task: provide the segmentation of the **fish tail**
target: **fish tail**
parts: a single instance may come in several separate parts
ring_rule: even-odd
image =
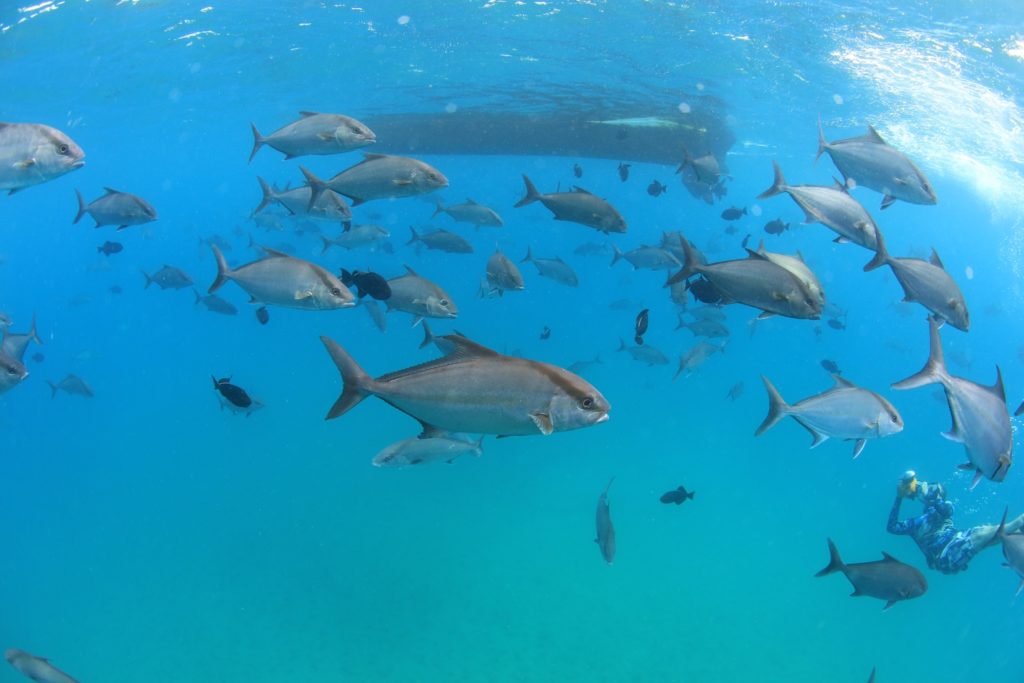
[[[827,566],[815,574],[816,577],[821,577],[839,571],[845,571],[846,567],[841,558],[838,549],[832,540],[828,538],[828,544],[830,555],[830,560]]]
[[[255,209],[250,214],[254,216],[259,213],[269,205],[275,198],[274,189],[261,177],[257,176],[263,195],[262,199]]]
[[[762,379],[765,385],[768,394],[769,404],[769,408],[767,416],[755,432],[755,436],[759,436],[775,425],[788,414],[790,408],[781,395],[767,377],[762,375]]]
[[[51,399],[55,398],[57,394],[58,388],[54,383],[48,380],[47,379],[47,384],[48,384],[51,390]]]
[[[679,232],[678,236],[684,255],[684,263],[682,269],[667,280],[664,286],[669,286],[687,279],[697,272],[699,267],[699,263],[693,250],[687,239]]]
[[[692,164],[692,158],[689,153],[687,149],[684,149],[684,158],[677,168],[675,172],[677,174],[682,172],[687,166]]]
[[[423,320],[422,324],[424,332],[424,337],[422,341],[419,345],[419,348],[422,349],[434,342],[434,336],[426,320]]]
[[[410,226],[411,237],[406,243],[406,245],[412,244],[416,242],[421,240],[420,236],[418,235],[413,226]]]
[[[333,242],[323,235],[319,235],[323,243],[323,247],[321,252],[321,256],[322,255],[327,252],[327,251],[333,243]]]
[[[1024,402],[1022,402],[1015,411],[1014,414],[1015,417],[1024,414]]]
[[[80,191],[77,188],[75,191],[78,203],[78,210],[76,216],[73,221],[73,224],[77,224],[81,219],[87,212],[87,205]]]
[[[445,207],[440,199],[435,198],[435,210],[430,218],[435,218],[438,214],[445,212]]]
[[[216,245],[210,245],[216,260],[218,272],[215,280],[208,289],[208,293],[211,294],[224,285],[231,276],[231,271],[222,253]],[[149,283],[147,280],[147,287]]]
[[[777,195],[785,191],[786,182],[781,169],[776,160],[773,160],[774,179],[772,186],[765,190],[765,191],[758,195],[757,199],[763,199]]]
[[[686,497],[691,500],[694,498],[695,492],[691,491],[692,492],[688,492]]]
[[[514,206],[515,209],[526,205],[538,200],[541,196],[530,179],[524,173],[523,178],[526,191],[526,195],[518,202]]]
[[[942,383],[947,375],[938,324],[934,318],[929,316],[929,337],[930,343],[929,358],[921,371],[905,379],[890,385],[895,389],[911,389],[935,383]]]
[[[1006,522],[1008,514],[1008,506],[1004,508],[1004,513],[1002,517],[994,538],[1001,540],[1005,534],[1005,530]]]
[[[824,134],[820,114],[818,120],[818,147],[815,159],[816,162],[827,149],[827,143]]]
[[[220,384],[215,376],[211,375],[211,379],[213,383],[213,387],[214,389],[219,391],[220,385]]]
[[[342,377],[344,386],[340,396],[330,409],[325,419],[329,420],[339,417],[348,411],[372,393],[373,380],[339,344],[324,336],[320,338],[338,369]]]
[[[616,244],[613,243],[613,257],[610,265],[613,266],[620,260],[623,258],[623,254]]]
[[[476,457],[482,456],[483,451],[482,446],[485,435],[481,435],[474,444],[474,449],[470,452]]]
[[[194,305],[198,305],[202,299],[197,290],[193,287],[193,290],[195,298]]]
[[[529,245],[527,252],[524,258],[519,262],[522,263],[533,262],[532,249]]]
[[[33,312],[31,323],[28,335],[32,341],[39,345],[43,345],[42,339],[38,335],[37,328],[37,324],[36,314]]]
[[[254,139],[254,143],[248,162],[251,163],[251,162],[259,150],[265,142],[265,140],[258,130],[254,123],[251,123],[251,127]]]
[[[626,346],[624,341],[621,337],[620,340],[620,344],[616,351],[620,352],[626,350]]]
[[[300,170],[306,179],[308,184],[311,189],[311,194],[307,210],[311,210],[327,188],[326,183],[313,174],[313,173],[301,165]]]
[[[153,283],[153,279],[151,277],[145,270],[139,269],[141,274],[147,279],[145,284],[144,289],[148,289],[149,286]]]
[[[890,257],[887,251],[881,231],[876,230],[876,254],[868,263],[863,266],[863,270],[866,272],[873,270],[889,262]]]

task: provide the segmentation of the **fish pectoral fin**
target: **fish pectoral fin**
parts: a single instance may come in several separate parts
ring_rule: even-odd
[[[859,588],[855,587],[853,591],[851,592],[850,597],[859,597],[863,595]]]
[[[333,140],[335,136],[331,133],[325,131],[318,134],[317,133],[317,137],[321,140],[325,141],[329,141]]]
[[[896,201],[895,198],[890,195],[886,194],[883,198],[880,209],[885,209],[892,205]]]
[[[883,608],[882,611],[884,612],[889,610],[897,601],[895,600],[889,600]]]
[[[295,292],[294,296],[294,300],[299,301],[307,299],[312,297],[313,293],[308,290],[301,290]]]
[[[954,426],[951,430],[941,433],[942,437],[957,443],[963,443],[963,438],[956,426]],[[969,463],[959,466],[962,468],[973,468],[974,466]]]
[[[392,181],[392,185],[403,186],[412,185],[413,181],[406,179],[396,179]]]
[[[772,317],[776,315],[774,312],[762,311],[756,318],[755,320],[763,320]]]
[[[866,444],[866,439],[861,438],[857,440],[854,447],[853,455],[853,459],[856,459],[860,455],[864,448]]]
[[[549,414],[537,411],[530,414],[530,417],[541,433],[546,436],[551,434],[555,430]]]
[[[15,162],[13,165],[16,169],[23,170],[28,168],[36,164],[36,159],[32,158],[28,158],[20,161]]]

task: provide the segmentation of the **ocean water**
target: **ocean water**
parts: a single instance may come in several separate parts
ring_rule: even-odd
[[[829,140],[860,135],[869,123],[918,164],[936,188],[938,206],[898,203],[881,213],[878,194],[862,188],[853,193],[875,216],[893,254],[925,256],[933,246],[964,292],[972,314],[972,331],[942,330],[952,372],[989,385],[1002,370],[1011,410],[1024,396],[1021,331],[1024,234],[1023,12],[1015,2],[936,3],[917,9],[876,2],[511,2],[48,2],[0,9],[3,121],[47,123],[67,132],[88,154],[84,169],[0,200],[0,306],[23,332],[35,313],[44,345],[27,352],[28,379],[0,398],[0,644],[45,656],[81,681],[864,681],[874,666],[880,681],[1022,681],[1022,605],[998,548],[982,552],[964,573],[948,576],[929,570],[913,542],[884,530],[895,483],[905,469],[946,485],[962,528],[1024,511],[1020,472],[969,491],[962,447],[939,437],[950,419],[933,387],[896,393],[888,385],[919,370],[928,355],[924,308],[907,303],[888,269],[862,273],[870,253],[810,224],[787,196],[758,201],[777,159],[792,183],[829,183],[836,171],[827,157],[814,162],[818,116]],[[373,468],[369,460],[388,443],[417,434],[417,423],[375,398],[335,421],[323,421],[342,384],[318,337],[332,336],[374,376],[431,359],[408,315],[392,312],[382,334],[361,309],[317,313],[273,308],[263,327],[234,283],[218,292],[242,309],[234,318],[208,313],[187,290],[144,289],[144,272],[175,264],[204,291],[217,272],[204,238],[219,234],[233,266],[256,258],[248,237],[326,265],[399,274],[404,263],[443,285],[461,307],[458,320],[433,323],[438,334],[458,330],[492,349],[562,365],[601,356],[587,377],[613,405],[608,423],[548,437],[485,438],[483,458],[394,470]],[[596,147],[565,155],[423,153],[452,183],[437,195],[449,204],[470,197],[499,211],[506,227],[477,230],[433,214],[433,195],[357,206],[354,220],[387,225],[395,253],[321,251],[317,234],[264,230],[248,218],[260,197],[256,176],[297,185],[300,163],[328,176],[358,161],[360,153],[286,161],[269,147],[248,164],[251,120],[266,134],[308,109],[357,116],[584,112],[598,119],[630,112],[685,121],[684,109],[714,117],[727,139],[728,195],[711,206],[688,195],[669,164],[634,161],[626,183]],[[632,248],[680,228],[713,260],[740,257],[745,234],[779,252],[801,252],[823,281],[830,303],[845,311],[845,331],[814,321],[774,318],[750,327],[754,309],[729,306],[727,351],[674,382],[676,358],[696,341],[680,329],[661,274],[572,253],[586,241]],[[907,422],[903,433],[870,443],[855,461],[849,443],[831,441],[809,451],[809,435],[790,419],[755,439],[767,402],[758,376],[769,376],[789,402],[828,388],[823,358],[837,361],[845,377],[888,396]],[[925,571],[929,592],[883,613],[878,600],[851,597],[844,577],[813,578],[827,562],[830,536],[848,561],[876,560],[883,550]],[[539,203],[515,210],[525,172],[543,192],[578,184],[610,200],[630,223],[627,234],[607,236],[556,220]],[[497,298],[476,297],[486,259],[497,246],[517,261],[530,246],[537,257],[561,256],[579,272],[580,287],[569,290],[522,264],[527,289]],[[73,224],[76,188],[94,199],[104,185],[139,194],[158,208],[159,221],[120,232]],[[647,342],[669,355],[669,366],[648,367],[615,350],[645,306],[652,312]],[[447,227],[473,242],[474,254],[446,254],[405,246],[409,225]],[[219,410],[209,375],[230,376],[267,406],[248,418]],[[611,476],[610,504],[619,540],[615,563],[607,566],[593,543],[596,499]],[[51,396],[47,384],[72,372],[90,382],[96,397]],[[661,505],[659,495],[682,484],[697,495],[681,507]],[[730,235],[719,213],[732,205],[749,210]],[[107,258],[95,251],[108,238],[125,243],[125,252]],[[781,237],[762,230],[775,217],[793,224]],[[644,190],[656,178],[670,189],[655,199]],[[745,390],[733,403],[725,393],[741,381]],[[0,681],[20,680],[5,666]]]

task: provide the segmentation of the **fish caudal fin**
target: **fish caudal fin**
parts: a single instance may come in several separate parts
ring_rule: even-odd
[[[208,289],[208,293],[211,294],[224,285],[231,276],[231,271],[222,253],[216,245],[211,245],[217,264],[218,272],[215,280]],[[147,287],[149,278],[147,274]]]
[[[670,286],[687,279],[697,272],[699,266],[699,262],[693,249],[686,238],[680,233],[677,234],[684,256],[684,261],[682,269],[667,280],[664,286]]]
[[[306,179],[311,191],[308,209],[311,210],[327,188],[326,183],[313,174],[313,173],[301,165],[300,170]],[[359,202],[354,202],[353,205],[354,206]]]
[[[941,342],[938,323],[933,317],[929,317],[929,358],[921,371],[903,380],[892,384],[892,388],[900,390],[915,388],[935,383],[942,383],[947,374]]]
[[[524,174],[523,179],[525,184],[526,194],[521,200],[514,205],[514,208],[518,208],[537,201],[541,196],[530,179]]]
[[[775,425],[788,414],[790,408],[767,377],[762,375],[762,379],[765,385],[768,394],[769,404],[769,408],[767,416],[755,432],[755,436],[759,436]]]
[[[520,260],[520,263],[525,263],[533,261],[532,253],[532,249],[529,245],[527,252],[523,259]]]
[[[818,123],[818,147],[815,159],[816,162],[827,149],[827,143],[824,134],[820,115],[819,114]]]
[[[863,266],[863,271],[868,272],[884,265],[890,261],[890,257],[887,251],[881,231],[876,230],[876,254],[868,263]]]
[[[778,161],[773,160],[774,179],[772,186],[765,190],[765,191],[758,195],[757,199],[763,199],[775,196],[785,191],[786,186],[786,182],[780,167],[777,162]]]
[[[251,163],[251,162],[259,150],[265,142],[265,140],[258,130],[254,123],[251,123],[251,127],[254,139],[254,143],[248,162]]]
[[[77,224],[81,219],[87,212],[87,205],[80,191],[76,189],[75,191],[78,203],[78,210],[76,216],[73,221],[73,224]]]
[[[828,538],[828,544],[830,555],[830,560],[827,566],[815,574],[816,577],[820,577],[839,571],[844,571],[846,567],[841,558],[838,549],[832,540]]]
[[[274,189],[261,177],[257,176],[263,195],[262,199],[255,209],[252,211],[251,215],[255,216],[268,206],[275,198]]]
[[[47,380],[47,384],[48,384],[51,390],[51,399],[55,398],[57,394],[58,388],[54,383]]]
[[[424,318],[422,325],[424,332],[424,338],[419,345],[419,348],[422,349],[428,346],[435,341],[434,336],[426,320]]]
[[[430,218],[436,217],[439,213],[444,213],[446,209],[443,204],[441,200],[435,198],[435,210]]]
[[[610,266],[613,266],[619,261],[623,258],[623,254],[616,244],[612,243],[613,251],[613,257]]]
[[[342,393],[326,415],[325,419],[329,420],[339,417],[348,411],[372,393],[373,380],[339,344],[324,336],[320,336],[321,340],[341,374],[344,385]]]
[[[406,245],[412,244],[418,241],[422,241],[420,237],[413,226],[410,226],[410,230],[411,234],[410,239],[406,243]]]

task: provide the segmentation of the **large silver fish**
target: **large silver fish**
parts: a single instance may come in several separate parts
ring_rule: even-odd
[[[926,578],[919,570],[912,566],[901,562],[887,553],[882,553],[883,559],[878,561],[847,564],[843,562],[833,541],[829,538],[830,563],[814,575],[818,577],[841,571],[855,588],[850,597],[867,596],[887,601],[882,611],[888,610],[898,601],[913,599],[924,594],[928,587]]]
[[[607,201],[578,187],[574,187],[573,191],[541,194],[525,174],[523,178],[526,189],[526,196],[514,205],[517,208],[539,201],[554,214],[555,220],[574,222],[597,230],[604,233],[624,233],[627,229],[626,222],[619,212]]]
[[[551,259],[535,257],[532,254],[532,249],[528,247],[527,255],[519,262],[521,263],[532,262],[537,269],[539,275],[553,280],[570,287],[577,287],[579,283],[577,275],[573,269],[559,257]]]
[[[617,350],[619,352],[625,351],[635,360],[639,362],[645,363],[650,367],[656,365],[667,365],[670,361],[664,353],[649,344],[631,346],[627,346],[624,341],[620,337],[620,344]]]
[[[952,420],[951,430],[942,434],[948,440],[962,443],[967,452],[968,462],[962,468],[975,470],[975,476],[970,488],[975,487],[983,476],[998,483],[1004,480],[1012,464],[1013,436],[1001,373],[997,365],[997,379],[995,385],[987,387],[966,379],[951,375],[945,366],[938,323],[929,317],[929,357],[923,369],[916,374],[892,385],[896,389],[909,389],[937,383],[943,386]]]
[[[933,205],[937,203],[937,197],[929,181],[907,156],[885,142],[873,127],[869,125],[867,135],[835,141],[830,143],[825,140],[823,129],[819,118],[818,127],[819,136],[816,160],[824,151],[828,153],[848,184],[867,187],[884,194],[880,208],[885,209],[897,199],[916,204]]]
[[[191,286],[193,283],[189,275],[177,267],[165,264],[158,270],[151,275],[145,271],[140,269],[140,271],[146,279],[145,288],[148,288],[152,284],[157,284],[162,290],[171,289],[179,290]]]
[[[1019,595],[1024,589],[1024,533],[1005,533],[1007,510],[1004,514],[997,532],[997,537],[1002,541],[1003,551],[1005,561],[1004,565],[1017,573],[1021,580],[1014,595]]]
[[[608,499],[608,492],[614,480],[613,476],[599,497],[596,509],[596,535],[595,542],[598,546],[603,559],[611,566],[613,562],[616,550],[616,539],[614,526],[611,517]]]
[[[448,180],[440,171],[426,163],[413,158],[376,154],[365,154],[363,161],[342,171],[327,181],[320,180],[307,169],[299,167],[312,189],[311,204],[315,203],[324,190],[330,189],[351,199],[353,207],[374,199],[409,197],[431,192],[448,186]]]
[[[339,237],[332,239],[322,236],[323,246],[322,253],[326,252],[333,244],[348,250],[371,245],[379,241],[385,240],[390,237],[390,233],[381,226],[373,224],[364,224],[347,227]]]
[[[684,354],[681,355],[677,371],[673,377],[673,382],[682,374],[695,369],[704,363],[709,358],[717,352],[724,352],[726,346],[712,344],[705,341],[701,341]]]
[[[71,395],[76,395],[90,398],[94,396],[94,393],[90,386],[81,378],[73,374],[68,374],[65,378],[56,383],[48,381],[47,382],[51,389],[52,394],[51,398],[55,398],[60,389]]]
[[[471,199],[467,199],[465,203],[445,207],[441,201],[437,199],[434,217],[440,213],[446,213],[457,222],[463,222],[473,224],[476,228],[485,227],[503,227],[503,221],[499,214],[489,207],[477,203]]]
[[[275,131],[267,136],[262,136],[254,124],[251,124],[254,140],[253,148],[249,158],[250,163],[257,152],[265,144],[285,154],[285,160],[305,155],[327,155],[345,152],[373,144],[376,140],[375,134],[366,126],[355,119],[344,115],[301,111],[299,119]]]
[[[876,248],[877,227],[874,220],[863,206],[856,201],[842,186],[834,187],[807,185],[788,185],[777,162],[773,161],[774,177],[773,185],[758,196],[759,200],[787,192],[805,213],[805,223],[820,222],[840,235],[835,241],[841,243],[850,241],[872,250]]]
[[[486,287],[481,291],[481,295],[494,296],[492,295],[502,296],[505,290],[520,291],[525,288],[523,277],[517,266],[498,249],[488,260],[485,271]]]
[[[351,307],[355,305],[353,294],[336,276],[316,264],[270,249],[264,249],[269,256],[231,270],[217,246],[210,245],[217,261],[218,274],[208,291],[210,295],[231,279],[249,294],[253,303],[265,303],[306,310],[326,310]]]
[[[619,261],[624,259],[632,265],[634,269],[663,270],[669,270],[681,267],[681,262],[673,253],[665,249],[658,247],[643,245],[625,253],[613,244],[613,257],[610,265],[614,266]]]
[[[341,346],[326,337],[320,337],[343,377],[344,390],[325,418],[333,419],[342,415],[368,396],[374,395],[421,422],[424,435],[433,436],[439,431],[506,436],[548,434],[592,426],[607,420],[610,406],[600,392],[583,379],[561,368],[549,364],[501,354],[459,335],[440,337],[449,353],[441,358],[375,378],[370,377]]]
[[[812,449],[830,438],[837,438],[855,441],[853,457],[859,456],[869,438],[879,438],[899,433],[904,427],[900,414],[890,402],[878,394],[859,387],[837,375],[833,375],[835,385],[827,391],[804,399],[792,405],[787,404],[766,376],[762,376],[769,398],[769,413],[754,434],[759,436],[786,417],[791,416],[813,435]]]
[[[451,253],[470,253],[474,251],[473,247],[466,239],[455,233],[442,229],[438,229],[421,234],[416,231],[414,227],[410,226],[411,237],[405,244],[422,244],[428,249]]]
[[[891,257],[887,252],[881,232],[877,234],[876,256],[862,268],[867,272],[883,265],[888,265],[905,292],[904,301],[920,303],[941,321],[948,322],[953,326],[963,331],[968,331],[970,323],[969,314],[964,296],[956,283],[945,269],[934,248],[929,260]]]
[[[79,146],[64,133],[47,125],[26,123],[0,123],[0,190],[8,190],[9,195],[27,187],[49,181],[83,166],[85,155]]]
[[[262,200],[253,211],[253,215],[258,214],[270,204],[275,201],[288,210],[291,215],[330,221],[338,221],[344,224],[348,224],[352,218],[351,208],[338,193],[328,190],[322,193],[315,203],[310,202],[312,191],[308,186],[299,187],[283,191],[279,191],[272,187],[261,177],[257,177],[263,194]]]
[[[0,393],[3,393],[11,389],[25,379],[29,373],[23,364],[19,359],[4,352],[0,352]]]
[[[434,436],[407,438],[385,447],[372,460],[373,466],[383,468],[396,468],[441,462],[451,463],[455,458],[465,454],[471,454],[477,457],[482,456],[482,436],[476,441],[469,441],[440,433]]]
[[[130,226],[138,225],[157,220],[158,216],[156,211],[147,201],[136,195],[105,187],[105,194],[90,203],[86,203],[81,193],[77,189],[78,212],[72,223],[76,225],[87,212],[96,222],[95,229],[106,225],[117,225],[117,231],[122,230]]]
[[[392,295],[384,301],[388,311],[397,310],[409,313],[414,316],[414,325],[426,318],[445,318],[450,319],[458,317],[458,307],[448,294],[436,283],[420,276],[410,266],[406,266],[406,274],[387,281]]]
[[[36,656],[24,651],[16,649],[7,649],[4,654],[5,660],[19,672],[37,683],[77,683],[74,679],[62,671],[58,669],[45,658]]]

